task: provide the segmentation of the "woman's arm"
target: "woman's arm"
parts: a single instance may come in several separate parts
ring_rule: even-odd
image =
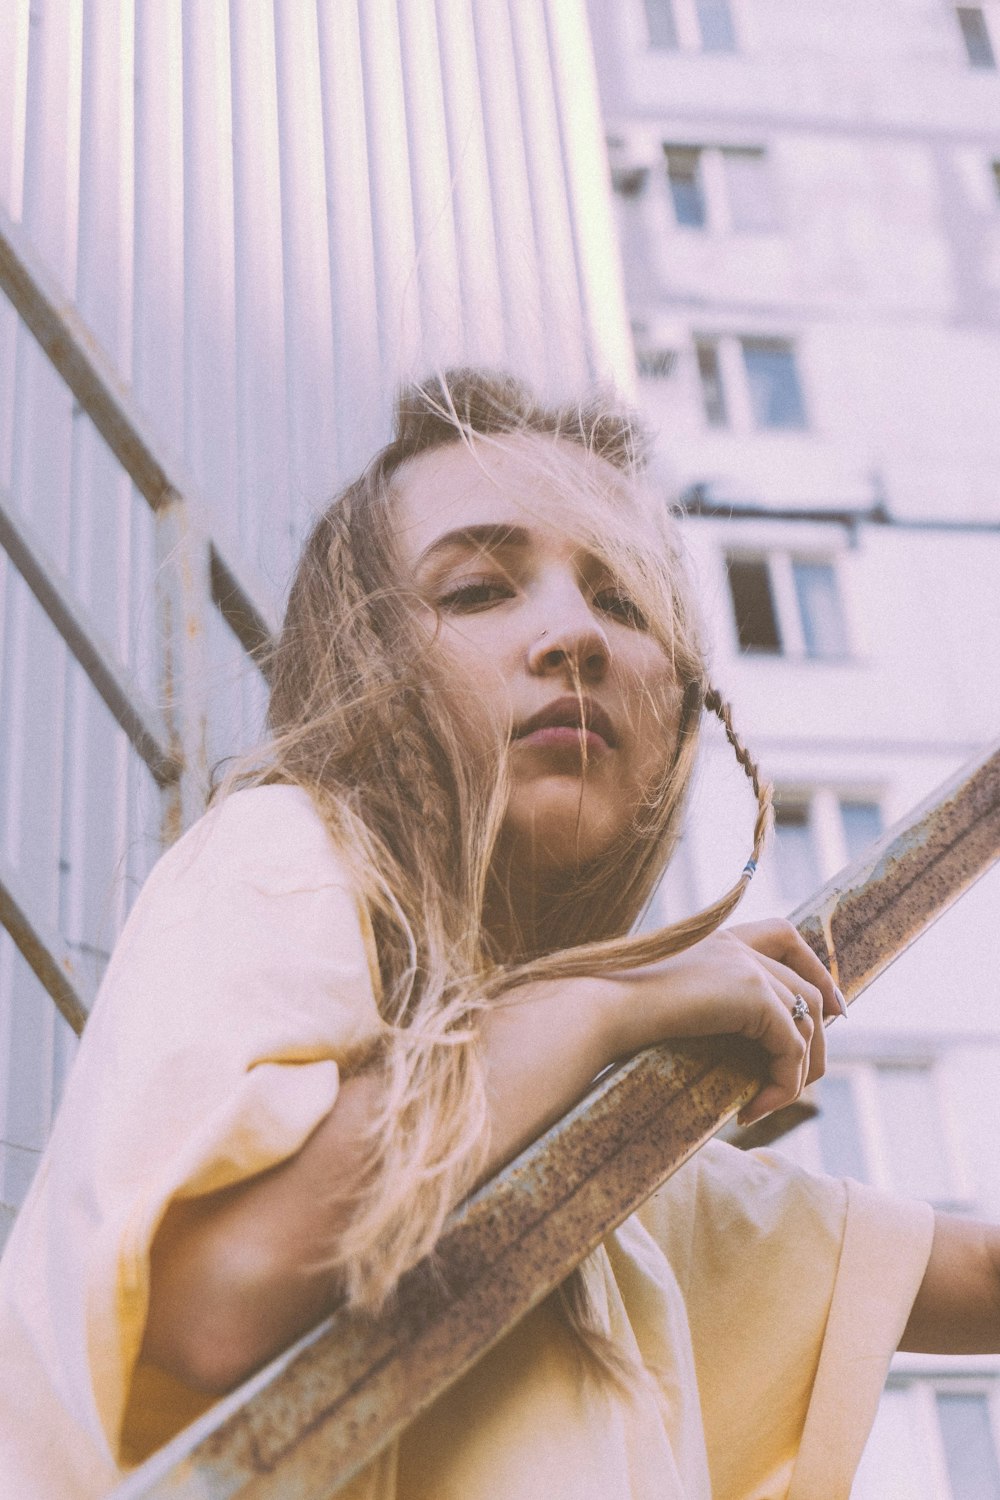
[[[961,1354],[1000,1353],[1000,1226],[938,1213],[936,1217],[931,1256],[899,1346],[901,1350],[931,1354]]]
[[[490,1141],[485,1177],[492,1174],[573,1105],[605,1066],[658,1041],[711,1034],[742,1034],[760,1043],[770,1057],[770,1077],[745,1116],[750,1121],[792,1100],[825,1066],[823,1019],[841,1009],[830,976],[788,922],[767,922],[729,929],[660,964],[614,977],[537,982],[483,1015],[479,1023],[490,1110]],[[334,1107],[297,1154],[278,1166],[229,1190],[171,1207],[152,1245],[151,1290],[143,1357],[193,1385],[216,1393],[229,1389],[320,1319],[337,1297],[336,1277],[324,1266],[364,1187],[364,1128],[376,1109],[381,1078],[375,1066],[344,1080]],[[805,997],[810,1015],[796,1024],[790,1009],[796,994]]]

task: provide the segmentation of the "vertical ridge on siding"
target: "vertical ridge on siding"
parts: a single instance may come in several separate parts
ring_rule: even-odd
[[[336,379],[326,188],[322,82],[318,18],[314,6],[279,3],[275,10],[275,28],[281,207],[284,279],[284,404],[288,415],[287,506],[285,516],[285,555],[289,562],[314,510],[331,494],[337,472]]]
[[[383,395],[376,268],[359,13],[355,6],[331,7],[318,0],[318,28],[326,177],[336,401],[336,423],[338,459],[342,478],[354,472],[374,449],[382,436],[385,404]]]
[[[527,153],[518,101],[509,6],[486,0],[473,0],[472,9],[479,89],[481,95],[488,167],[507,359],[520,374],[537,382],[544,371],[545,328],[534,245],[534,232],[527,180]]]
[[[449,166],[454,202],[459,282],[465,334],[464,360],[476,364],[504,363],[507,349],[483,111],[478,85],[478,65],[470,0],[437,0],[438,31]]]
[[[384,413],[388,411],[392,390],[402,374],[416,372],[420,364],[421,326],[413,211],[413,193],[407,137],[402,63],[396,0],[359,0],[364,116],[366,126],[381,371],[379,403]]]
[[[440,50],[434,0],[410,0],[399,6],[399,17],[406,128],[414,219],[414,274],[420,302],[422,335],[417,375],[456,362],[462,355],[464,340],[463,315],[440,59]]]

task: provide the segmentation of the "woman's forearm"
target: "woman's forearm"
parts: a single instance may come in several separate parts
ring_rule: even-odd
[[[578,1101],[606,1064],[662,1040],[727,1033],[744,1035],[761,1044],[770,1074],[748,1114],[752,1119],[789,1102],[824,1069],[823,1021],[841,1009],[831,978],[788,922],[764,922],[722,931],[670,959],[617,977],[537,981],[482,1013],[477,1021],[491,1124],[484,1177],[490,1175]],[[368,1126],[379,1109],[381,1078],[375,1067],[345,1080],[333,1108],[298,1152],[286,1162],[226,1192],[171,1207],[152,1248],[150,1312],[143,1355],[188,1382],[217,1392],[228,1389],[316,1322],[337,1298],[337,1280],[328,1267],[365,1187]],[[804,996],[807,1015],[793,1020],[793,1003]]]
[[[339,1292],[335,1275],[324,1267],[364,1188],[366,1127],[378,1108],[381,1076],[376,1066],[344,1080],[333,1108],[294,1157],[245,1183],[206,1198],[176,1203],[169,1211],[152,1247],[150,1307],[142,1356],[194,1386],[218,1393],[231,1388],[313,1325],[329,1310]],[[529,986],[481,1018],[480,1033],[490,1115],[490,1136],[484,1179],[492,1174],[576,1102],[608,1060],[609,980],[582,979]]]

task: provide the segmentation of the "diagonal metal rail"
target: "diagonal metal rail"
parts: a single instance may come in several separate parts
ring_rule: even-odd
[[[0,287],[154,512],[158,513],[182,496],[209,540],[213,600],[250,656],[259,656],[269,643],[276,623],[264,588],[239,557],[235,544],[219,537],[218,528],[207,525],[204,505],[198,500],[192,480],[165,451],[130,390],[34,248],[22,228],[0,204]]]
[[[697,1150],[754,1093],[756,1077],[753,1049],[716,1040],[647,1050],[621,1067],[453,1216],[434,1254],[404,1277],[396,1307],[375,1321],[340,1311],[252,1380],[221,1402],[114,1491],[114,1500],[327,1500],[561,1281],[579,1261]],[[853,999],[1000,857],[1000,746],[941,788],[883,839],[869,858],[845,870],[794,915],[799,930],[836,976],[849,999]]]
[[[160,706],[151,702],[101,633],[12,496],[0,490],[0,543],[147,767],[163,794],[162,836],[168,844],[203,810],[207,764],[206,615],[214,604],[248,654],[263,668],[275,625],[265,589],[246,566],[232,542],[222,540],[190,480],[173,458],[168,458],[131,392],[22,229],[0,204],[0,287],[156,516],[156,536]],[[61,939],[49,929],[18,885],[16,871],[0,868],[0,920],[45,988],[77,1032],[84,1023],[87,1005]]]
[[[67,579],[49,556],[24,515],[7,492],[0,488],[0,542],[30,589],[160,787],[168,786],[180,775],[180,766],[168,743],[168,729],[155,705],[147,700],[138,683],[118,662],[116,655],[72,589]]]
[[[8,930],[25,960],[54,1001],[57,1007],[78,1035],[82,1032],[93,999],[82,979],[70,951],[37,911],[16,872],[0,852],[0,926]]]

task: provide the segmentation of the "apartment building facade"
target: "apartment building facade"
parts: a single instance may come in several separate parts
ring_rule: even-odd
[[[678,502],[715,640],[717,677],[777,791],[775,842],[746,903],[746,916],[792,908],[999,732],[1000,623],[1000,6],[957,7],[934,0],[867,0],[806,4],[772,0],[626,0],[612,12],[595,0],[590,7],[642,407],[658,436],[659,480]],[[815,1092],[820,1113],[779,1147],[807,1165],[863,1178],[961,1212],[1000,1213],[996,1099],[1000,1081],[1000,981],[994,948],[1000,881],[986,881],[830,1029],[831,1072]],[[1000,1495],[998,1362],[897,1357],[855,1494],[857,1500],[983,1500]],[[705,765],[678,865],[661,896],[666,912],[710,900],[742,864],[752,810],[721,743]]]

